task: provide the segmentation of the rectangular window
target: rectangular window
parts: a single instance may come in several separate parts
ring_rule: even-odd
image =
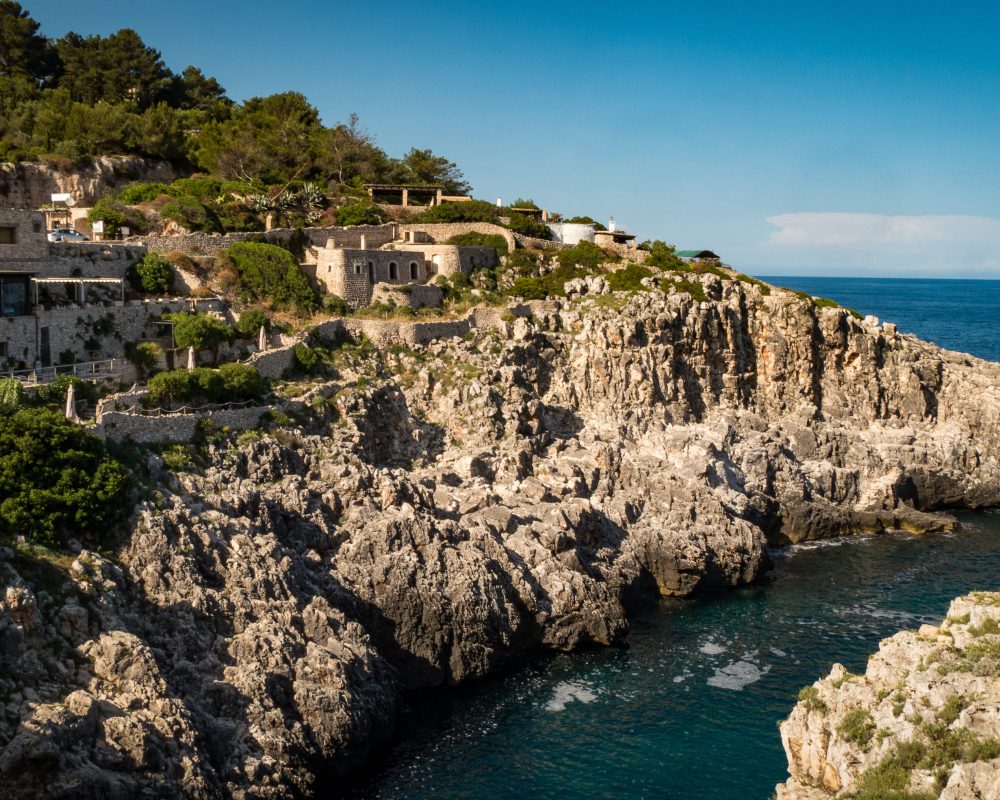
[[[16,244],[16,228],[13,226],[0,226],[0,244]]]
[[[28,314],[28,289],[27,280],[23,278],[0,278],[0,314],[5,317],[22,316]]]
[[[32,228],[34,233],[38,234],[42,232],[42,227],[40,222],[34,221],[32,224]]]
[[[0,342],[0,358],[7,358],[9,354],[8,351],[8,342]]]

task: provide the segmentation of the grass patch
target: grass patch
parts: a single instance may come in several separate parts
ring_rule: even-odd
[[[808,711],[814,711],[827,712],[827,706],[820,697],[818,688],[814,686],[807,686],[800,690],[798,694],[798,701],[804,705]]]
[[[838,734],[846,740],[863,747],[869,743],[874,733],[876,727],[870,713],[862,709],[857,709],[848,713],[842,720],[837,729]]]
[[[979,637],[990,634],[995,634],[1000,633],[1000,626],[995,619],[991,617],[987,617],[979,626],[974,626],[969,629],[969,632],[975,637]]]

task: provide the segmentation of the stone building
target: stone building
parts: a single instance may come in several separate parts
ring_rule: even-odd
[[[48,258],[48,244],[45,227],[45,217],[41,212],[0,209],[0,263],[5,264],[12,262],[36,261]]]
[[[318,250],[315,269],[315,280],[331,293],[343,299],[352,307],[362,307],[372,303],[377,285],[385,283],[391,286],[420,285],[432,282],[439,276],[449,277],[459,272],[468,274],[477,269],[495,267],[498,263],[497,250],[491,247],[462,246],[436,243],[431,235],[423,231],[409,229],[403,232],[403,240],[385,244],[376,249],[365,247],[366,241],[362,238],[360,248],[337,247],[334,239],[330,239],[325,247]],[[418,305],[426,305],[434,293],[418,292],[413,297],[425,298]]]

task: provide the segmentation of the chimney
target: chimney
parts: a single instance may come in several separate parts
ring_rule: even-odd
[[[610,218],[608,225],[608,231],[610,232],[614,232],[617,230],[616,225],[614,218]]]
[[[366,243],[366,235],[361,233],[360,238],[360,247],[359,249],[363,250],[367,250]]]
[[[503,207],[503,203],[502,198],[498,197],[496,201],[496,203],[497,207],[501,208]]]

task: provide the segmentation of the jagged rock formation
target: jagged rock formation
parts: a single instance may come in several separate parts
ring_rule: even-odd
[[[81,207],[92,205],[103,195],[137,181],[158,181],[169,183],[179,177],[173,167],[168,162],[154,162],[143,158],[127,156],[95,157],[87,166],[81,166],[70,163],[64,168],[43,162],[0,163],[0,206],[36,209],[50,203],[51,195],[55,193],[70,193]]]
[[[1000,367],[858,322],[843,309],[818,309],[788,293],[705,275],[706,303],[673,291],[607,295],[543,305],[533,319],[513,320],[507,330],[413,349],[339,350],[336,379],[307,386],[286,408],[295,425],[208,446],[204,470],[171,474],[154,455],[146,467],[160,494],[140,509],[128,540],[114,561],[83,553],[69,569],[70,582],[42,589],[26,556],[7,553],[0,632],[0,796],[131,796],[144,787],[166,796],[269,798],[308,793],[319,775],[349,771],[391,733],[396,700],[405,688],[457,683],[503,669],[531,650],[618,642],[626,635],[628,608],[654,596],[744,584],[766,568],[766,543],[892,528],[931,530],[953,522],[932,512],[946,507],[996,505],[1000,499]]]
[[[831,798],[941,798],[945,800],[1000,798],[1000,593],[977,593],[954,600],[941,627],[923,625],[918,632],[902,632],[883,641],[863,675],[852,675],[836,663],[828,677],[803,690],[798,704],[780,729],[788,759],[791,779],[777,788],[777,800],[827,800]]]

